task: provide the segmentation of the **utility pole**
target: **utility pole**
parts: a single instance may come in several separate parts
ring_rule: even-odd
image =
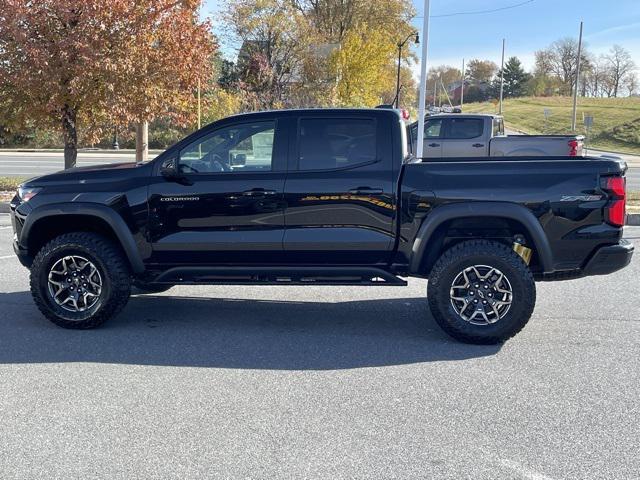
[[[453,106],[451,100],[451,99],[448,94],[447,89],[444,84],[440,76],[440,81],[443,92],[444,93],[451,108],[453,108]]]
[[[580,25],[579,37],[577,64],[575,80],[575,85],[573,102],[572,123],[572,131],[575,132],[576,128],[577,106],[577,101],[579,88],[581,61],[582,38],[583,34],[583,23],[581,20]]]
[[[499,110],[499,114],[502,115],[503,113],[503,103],[504,81],[504,68],[505,46],[505,40],[503,37],[502,46],[502,57],[501,64],[500,87]]]
[[[401,60],[402,62],[402,48],[401,43],[398,43],[398,54],[397,77],[396,89],[395,102],[395,108],[398,109],[399,107],[400,88]]]
[[[136,162],[143,162],[147,161],[148,157],[148,121],[143,121],[136,124]]]
[[[200,80],[198,77],[197,92],[197,102],[198,130],[201,129],[201,87]]]
[[[464,96],[465,76],[465,60],[463,57],[462,66],[462,76],[461,83],[460,104],[460,108],[462,112],[462,110],[464,102]]]
[[[437,105],[438,81],[438,77],[436,76],[434,80],[433,100],[433,107],[435,108]]]
[[[114,126],[114,131],[112,147],[115,150],[119,150],[118,133],[118,128],[117,126],[118,125]]]
[[[422,34],[423,38],[421,65],[420,90],[419,95],[419,113],[417,139],[417,149],[416,158],[423,158],[424,154],[424,138],[425,116],[425,110],[427,83],[427,61],[429,37],[430,0],[425,0],[424,4],[423,25],[423,30]]]

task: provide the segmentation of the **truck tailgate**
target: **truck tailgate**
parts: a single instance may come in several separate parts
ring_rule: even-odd
[[[489,156],[553,156],[580,157],[584,155],[584,136],[580,135],[510,135],[493,137],[489,143]]]

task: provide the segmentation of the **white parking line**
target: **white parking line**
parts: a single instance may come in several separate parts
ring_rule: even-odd
[[[517,463],[517,462],[506,459],[500,461],[501,464],[513,470],[519,474],[523,478],[529,480],[553,480],[552,478],[543,474],[527,468]]]
[[[0,260],[8,259],[13,258],[18,258],[14,255],[9,255],[7,256],[0,256]]]

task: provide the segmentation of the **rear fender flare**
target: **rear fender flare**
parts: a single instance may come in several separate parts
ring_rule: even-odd
[[[483,216],[515,220],[523,224],[529,237],[533,242],[545,274],[553,271],[553,255],[546,235],[539,221],[530,210],[518,204],[498,202],[465,202],[438,206],[426,217],[419,230],[412,248],[409,270],[414,274],[419,271],[422,260],[427,253],[426,249],[429,242],[438,227],[451,220],[459,218]]]

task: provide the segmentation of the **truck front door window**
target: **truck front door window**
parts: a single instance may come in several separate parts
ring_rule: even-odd
[[[440,140],[443,132],[443,119],[439,118],[432,118],[425,121],[424,149],[423,158],[438,158],[442,156],[442,144]],[[417,145],[417,132],[418,128],[416,123],[414,127],[411,131],[413,145]]]
[[[179,166],[181,173],[188,174],[234,172],[250,172],[271,171],[275,130],[275,122],[259,122],[257,123],[243,124],[220,129],[195,141],[180,151]]]
[[[436,120],[430,120],[426,122],[425,127],[425,138],[430,139],[436,138],[440,138],[441,134],[442,124],[442,119]]]

